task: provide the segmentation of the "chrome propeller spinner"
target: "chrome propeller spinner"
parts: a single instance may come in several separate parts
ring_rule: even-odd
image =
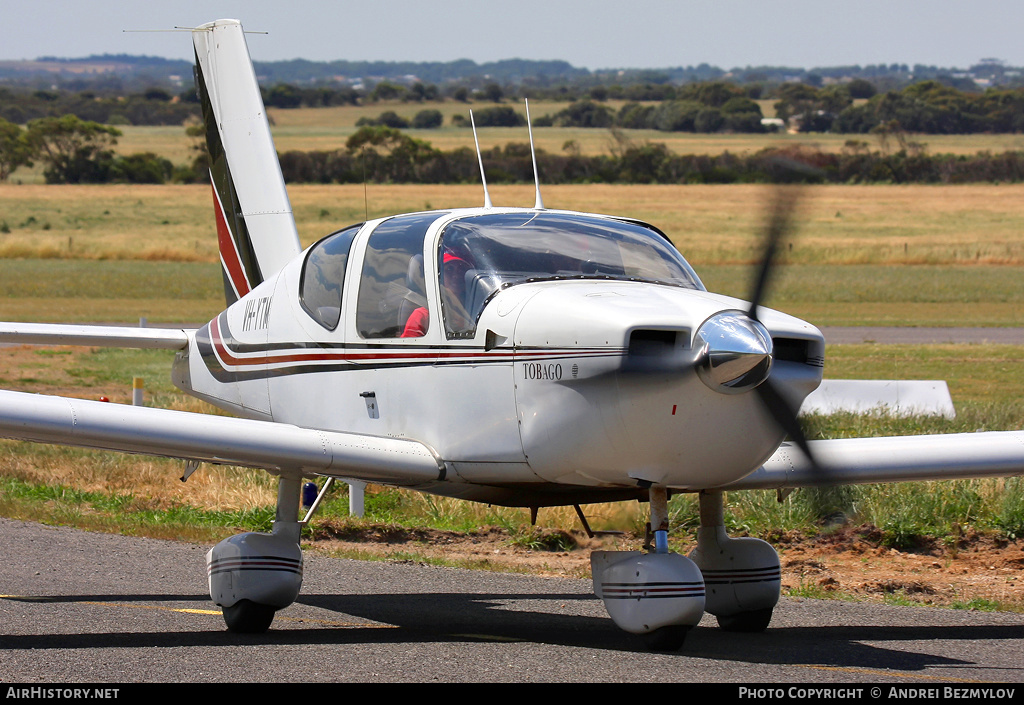
[[[762,324],[740,311],[728,312],[715,314],[702,324],[694,336],[694,346],[697,350],[696,369],[699,377],[710,389],[727,394],[736,394],[745,392],[756,387],[766,380],[771,370],[773,347],[770,335]]]

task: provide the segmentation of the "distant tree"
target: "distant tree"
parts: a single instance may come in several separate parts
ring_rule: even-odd
[[[417,81],[411,85],[404,99],[413,102],[436,101],[439,96],[439,88],[434,84],[427,84]]]
[[[171,162],[167,159],[150,152],[137,153],[115,159],[112,169],[112,180],[133,183],[162,184],[171,178],[174,168]]]
[[[672,132],[679,131],[693,132],[696,130],[695,123],[697,116],[705,107],[702,103],[692,100],[672,100],[663,102],[654,110],[651,116],[655,129]]]
[[[694,119],[694,131],[704,133],[711,133],[716,132],[723,128],[725,124],[725,119],[719,109],[709,107],[703,109],[698,112]]]
[[[757,113],[760,118],[762,114],[759,104],[749,98],[740,96],[735,96],[727,101],[720,107],[723,114],[730,114],[750,112]]]
[[[655,109],[654,105],[643,105],[637,102],[630,102],[621,107],[616,117],[616,125],[621,128],[626,129],[649,129],[653,128],[653,124],[652,115]]]
[[[191,165],[185,168],[192,172],[180,174],[180,181],[201,182],[206,182],[209,177],[210,164],[208,146],[206,138],[206,127],[201,121],[186,126],[185,133],[190,139],[189,152],[194,155]]]
[[[759,105],[754,101],[746,97],[736,96],[727,101],[720,110],[724,123],[719,129],[732,132],[757,133],[765,130],[761,123],[763,116]]]
[[[611,126],[614,121],[614,115],[611,109],[589,100],[575,102],[553,116],[553,125],[560,127],[605,128]]]
[[[346,142],[346,151],[354,157],[357,155],[373,179],[380,181],[404,182],[417,181],[421,172],[429,162],[436,159],[440,153],[427,142],[410,137],[396,129],[385,126],[365,126],[357,130]]]
[[[381,81],[375,85],[369,96],[370,100],[375,102],[382,101],[396,100],[403,98],[407,91],[403,86],[387,81]]]
[[[697,83],[685,86],[677,92],[677,99],[695,100],[707,106],[720,108],[732,98],[744,95],[743,91],[734,84],[718,81],[713,82]]]
[[[852,99],[867,99],[872,97],[877,92],[873,84],[866,80],[858,78],[851,81],[846,86]]]
[[[781,119],[787,120],[791,117],[807,114],[816,110],[819,98],[819,91],[814,87],[800,83],[787,83],[780,87],[777,92],[779,100],[775,105],[776,116]]]
[[[432,129],[441,127],[443,122],[443,115],[439,110],[433,109],[419,111],[414,117],[412,123],[412,128],[423,129]]]
[[[171,101],[172,97],[170,93],[162,88],[156,87],[152,87],[144,90],[144,98],[147,100],[154,100],[163,102],[167,102]]]
[[[509,106],[494,106],[496,107],[486,108],[478,111],[474,111],[474,121],[478,127],[517,127],[526,125],[526,118]]]
[[[21,127],[0,117],[0,182],[5,181],[12,172],[21,165],[31,165],[32,150]]]
[[[43,174],[48,183],[104,182],[109,180],[113,161],[113,151],[109,148],[116,144],[116,138],[122,134],[118,129],[94,122],[84,121],[73,115],[58,117],[39,118],[28,123],[26,137],[34,155],[47,164]]]
[[[504,92],[501,86],[496,83],[487,83],[481,91],[481,97],[484,101],[489,102],[500,103],[504,96]]]
[[[293,85],[280,83],[275,85],[268,90],[263,100],[267,106],[288,109],[297,108],[301,105],[302,99],[300,89]]]
[[[393,111],[385,111],[380,114],[377,119],[377,124],[397,129],[403,129],[409,127],[410,122]]]
[[[824,88],[819,91],[818,102],[817,109],[832,114],[833,117],[851,105],[853,100],[848,87],[843,85],[831,85]]]

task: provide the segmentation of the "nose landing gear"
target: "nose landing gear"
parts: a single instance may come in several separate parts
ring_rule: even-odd
[[[778,555],[770,545],[758,539],[728,537],[725,532],[723,498],[720,492],[702,492],[700,496],[701,525],[696,546],[687,557],[668,551],[667,489],[653,486],[650,491],[651,527],[654,534],[653,552],[596,551],[590,556],[595,593],[601,599],[614,623],[625,631],[641,636],[649,649],[657,651],[675,650],[681,647],[689,630],[698,624],[705,610],[715,615],[721,628],[728,631],[757,632],[766,629],[780,594],[781,574]]]
[[[759,539],[749,537],[731,538],[727,536],[724,525],[724,505],[722,492],[702,492],[699,499],[701,525],[698,531],[697,545],[688,555],[700,568],[707,590],[705,610],[716,616],[720,627],[726,631],[743,632],[760,632],[767,628],[781,592],[781,569],[778,555],[771,545]]]

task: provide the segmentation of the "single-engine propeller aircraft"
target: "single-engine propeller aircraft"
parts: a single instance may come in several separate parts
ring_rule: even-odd
[[[659,649],[677,648],[706,610],[727,630],[765,630],[780,595],[780,561],[774,549],[763,540],[727,537],[723,519],[723,490],[1015,475],[1024,472],[1024,431],[809,442],[801,434],[795,411],[822,378],[824,339],[815,326],[761,306],[775,245],[786,228],[791,199],[780,197],[767,230],[768,251],[749,303],[709,292],[662,231],[630,218],[545,209],[538,194],[534,208],[494,207],[485,193],[485,207],[395,215],[347,227],[302,250],[240,22],[222,19],[193,29],[199,91],[206,121],[216,219],[228,309],[196,331],[36,324],[1,324],[0,341],[176,349],[171,377],[179,388],[245,419],[0,391],[0,436],[185,459],[261,468],[280,478],[275,522],[271,534],[245,533],[220,542],[207,555],[210,592],[231,630],[256,633],[268,629],[276,612],[296,600],[302,581],[300,489],[304,477],[348,478],[499,505],[532,508],[623,500],[649,501],[652,541],[646,552],[594,552],[593,585],[615,624]],[[699,492],[701,529],[688,557],[668,551],[668,495]]]

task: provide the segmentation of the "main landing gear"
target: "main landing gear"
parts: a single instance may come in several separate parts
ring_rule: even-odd
[[[650,489],[650,524],[654,537],[653,552],[593,552],[591,560],[595,593],[602,599],[613,622],[626,631],[641,636],[648,648],[658,651],[675,650],[681,647],[689,630],[699,622],[705,610],[715,615],[721,628],[729,631],[758,632],[767,628],[782,588],[779,556],[768,543],[752,538],[730,538],[725,533],[723,499],[721,492],[702,492],[699,499],[701,524],[695,548],[686,556],[668,552],[668,530],[667,489],[655,486]]]
[[[229,631],[237,633],[263,633],[270,627],[276,611],[290,605],[297,597],[302,584],[303,558],[299,545],[300,529],[298,518],[301,478],[282,475],[279,481],[277,511],[271,535],[251,532],[224,539],[206,554],[211,598],[220,606]]]

